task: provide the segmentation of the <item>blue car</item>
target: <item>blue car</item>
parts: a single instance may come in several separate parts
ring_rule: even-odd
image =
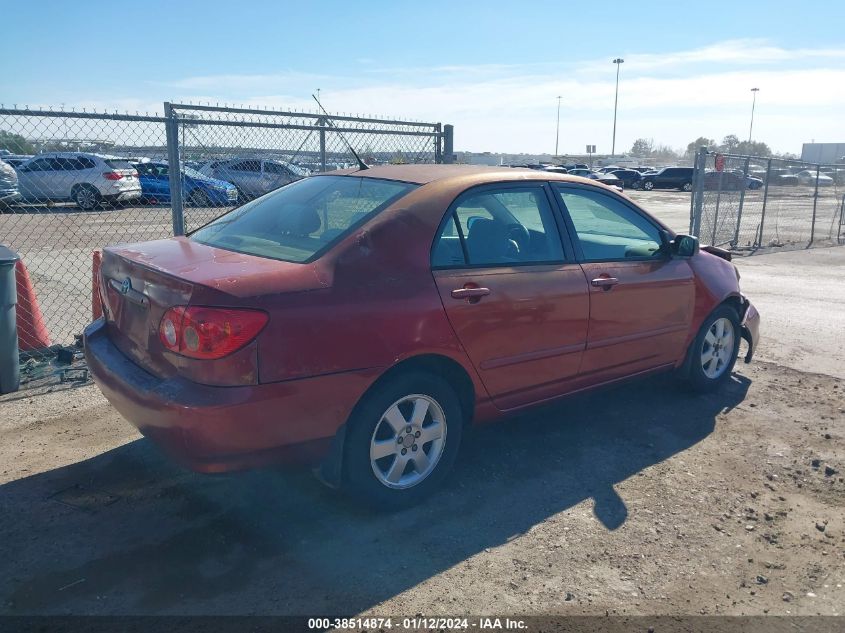
[[[182,169],[183,179],[183,199],[185,203],[200,207],[215,206],[228,206],[237,204],[238,198],[237,188],[231,183],[211,178],[202,174],[187,166]],[[142,198],[152,203],[169,203],[171,199],[168,164],[164,162],[146,162],[135,164],[142,190]]]

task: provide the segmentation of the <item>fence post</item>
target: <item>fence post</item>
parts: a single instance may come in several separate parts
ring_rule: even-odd
[[[736,221],[736,225],[733,243],[731,247],[735,248],[738,244],[739,240],[739,234],[741,223],[744,200],[748,186],[747,178],[750,160],[750,157],[746,157],[743,170],[743,183],[739,203]]]
[[[704,179],[704,173],[706,165],[707,148],[702,146],[696,155],[694,168],[694,184],[691,202],[691,216],[690,231],[691,235],[700,236],[704,193],[703,189]]]
[[[454,162],[453,137],[453,125],[449,124],[445,124],[443,127],[443,163],[450,164]]]
[[[170,193],[172,213],[172,224],[174,236],[185,235],[185,228],[182,192],[181,168],[179,146],[179,120],[170,102],[165,102],[164,107],[166,135],[168,155]]]
[[[439,164],[443,162],[442,145],[442,127],[441,123],[437,123],[434,127],[435,134],[434,139],[434,144],[435,164]]]
[[[324,117],[320,117],[317,123],[320,128],[319,133],[319,145],[321,172],[326,172],[327,167],[326,158],[326,120]]]
[[[810,240],[808,244],[808,247],[812,245],[814,241],[814,236],[817,212],[818,190],[819,184],[820,168],[820,164],[817,165],[813,204],[813,208],[811,228],[811,233]]]
[[[764,187],[764,193],[759,230],[759,237],[754,245],[756,247],[762,247],[764,224],[765,220],[767,203],[772,164],[772,158],[770,157],[767,162],[767,166]]]

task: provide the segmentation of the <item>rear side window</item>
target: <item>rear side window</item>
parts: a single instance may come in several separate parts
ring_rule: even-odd
[[[207,245],[257,256],[293,262],[306,262],[318,257],[356,227],[417,187],[417,185],[394,181],[347,176],[320,176],[297,181],[242,206],[204,226],[191,235],[192,239]]]
[[[471,266],[507,266],[564,261],[562,246],[552,211],[543,188],[493,188],[465,194],[456,203],[435,242],[432,252],[432,268],[444,268]]]
[[[249,160],[245,161],[242,161],[231,166],[230,169],[237,171],[256,172],[261,172],[261,165],[260,161],[254,160]]]

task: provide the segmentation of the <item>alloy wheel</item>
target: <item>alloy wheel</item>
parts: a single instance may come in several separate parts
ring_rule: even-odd
[[[733,322],[726,318],[719,318],[713,322],[704,338],[700,358],[702,370],[706,377],[710,379],[718,379],[730,364],[734,351],[735,335]]]
[[[396,401],[385,411],[375,428],[370,443],[370,460],[373,473],[384,486],[395,489],[406,489],[417,485],[433,472],[444,450],[447,430],[446,418],[443,409],[437,401],[427,395],[411,394]]]
[[[87,187],[81,187],[76,194],[76,202],[80,208],[88,210],[93,209],[96,205],[97,201],[97,197],[93,190]]]

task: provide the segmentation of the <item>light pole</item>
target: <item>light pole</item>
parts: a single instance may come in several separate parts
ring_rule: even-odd
[[[617,119],[618,92],[619,80],[619,72],[621,64],[624,63],[624,59],[620,58],[617,58],[612,61],[617,66],[616,81],[616,85],[614,105],[613,139],[612,140],[612,150],[611,155],[614,156],[615,154],[616,118]]]
[[[557,118],[556,133],[555,156],[558,156],[559,140],[559,130],[560,114],[561,96],[557,96]]]
[[[756,87],[751,89],[753,96],[752,105],[751,118],[749,132],[749,137],[748,142],[751,143],[752,137],[754,114],[756,103],[756,94],[760,89]]]

